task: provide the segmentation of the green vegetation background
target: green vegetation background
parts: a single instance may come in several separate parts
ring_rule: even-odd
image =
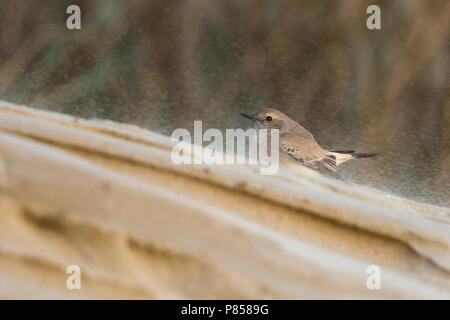
[[[84,117],[97,117],[135,124],[166,134],[179,127],[192,128],[193,120],[203,120],[204,128],[212,127],[225,128],[248,127],[249,123],[239,117],[239,112],[257,110],[264,106],[276,106],[307,127],[324,147],[336,149],[355,149],[362,152],[382,152],[380,158],[347,163],[341,172],[347,179],[420,200],[450,207],[450,0],[395,0],[391,1],[305,0],[96,0],[74,1],[52,0],[0,0],[0,99]],[[70,31],[65,27],[68,4],[79,4],[82,11],[82,31]],[[366,9],[371,3],[381,6],[382,30],[372,31],[366,29]]]

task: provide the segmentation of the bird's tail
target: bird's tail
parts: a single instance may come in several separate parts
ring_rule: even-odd
[[[364,158],[373,157],[377,156],[380,153],[355,153],[355,151],[349,150],[347,151],[331,151],[332,156],[334,156],[336,164],[337,165],[339,165],[349,160],[360,158]]]
[[[353,153],[351,154],[353,158],[365,158],[374,157],[380,154],[378,153]]]

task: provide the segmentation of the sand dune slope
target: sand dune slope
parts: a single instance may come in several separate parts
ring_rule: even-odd
[[[0,298],[143,298],[156,299],[179,298],[445,298],[450,298],[450,212],[446,209],[417,203],[351,184],[322,178],[306,171],[301,175],[282,170],[278,176],[261,176],[255,168],[244,166],[174,165],[169,158],[173,141],[167,137],[132,126],[97,120],[85,120],[0,102]],[[66,289],[66,267],[78,264],[82,274],[82,287],[79,291]],[[369,290],[366,285],[369,265],[378,265],[381,271],[381,290]]]

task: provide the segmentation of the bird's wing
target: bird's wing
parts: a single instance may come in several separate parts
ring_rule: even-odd
[[[301,149],[282,143],[281,147],[284,152],[294,160],[305,166],[318,170],[323,169],[336,173],[336,158],[332,155],[327,154],[323,149],[311,148],[306,147]],[[311,151],[306,151],[309,149]]]
[[[310,132],[299,124],[295,123],[296,124],[291,124],[291,128],[281,138],[281,150],[287,154],[292,159],[306,166],[332,176],[340,179],[340,177],[337,173],[337,163],[335,155],[331,154],[320,146]]]

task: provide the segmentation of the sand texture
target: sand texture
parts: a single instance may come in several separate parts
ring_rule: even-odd
[[[256,168],[244,166],[175,165],[171,161],[171,149],[174,144],[168,137],[133,126],[101,120],[84,120],[65,115],[0,102],[0,298],[58,298],[153,299],[342,298],[392,299],[397,298],[450,298],[450,210],[414,202],[352,184],[327,179],[307,171],[294,174],[282,168],[278,176],[261,176]],[[82,287],[79,291],[66,289],[66,267],[78,264],[82,273]],[[381,269],[381,290],[369,290],[366,285],[369,265],[378,265]]]

